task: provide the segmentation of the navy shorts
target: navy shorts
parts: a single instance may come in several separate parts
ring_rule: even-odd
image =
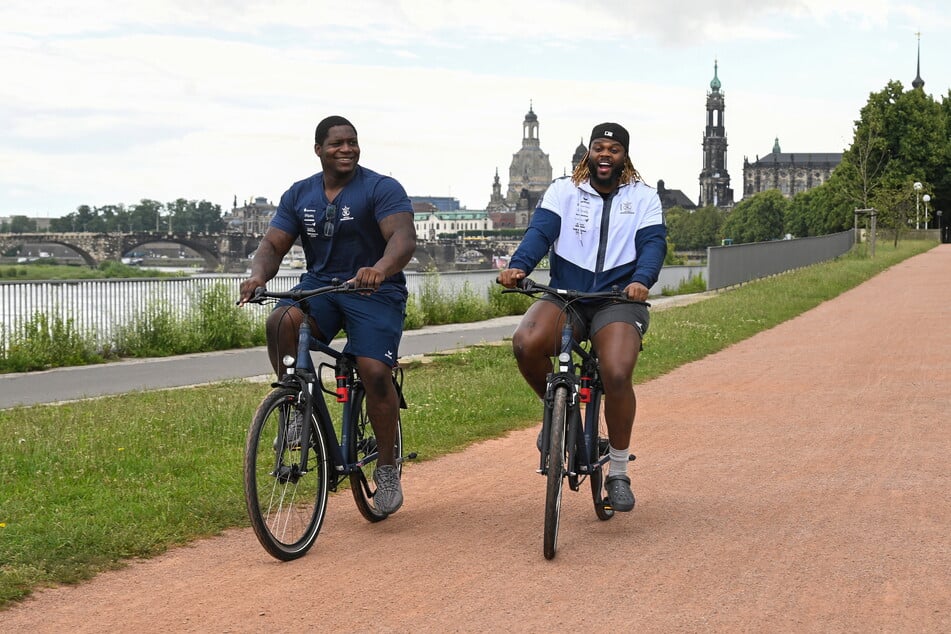
[[[368,295],[357,293],[328,293],[308,299],[310,314],[315,320],[324,342],[330,342],[342,329],[348,334],[344,352],[359,357],[370,357],[391,366],[397,365],[398,349],[402,334],[406,308],[406,294],[403,288],[385,283],[379,290]],[[305,274],[295,288],[308,290],[327,285],[327,281],[321,281]],[[295,304],[290,300],[280,300],[277,307]]]

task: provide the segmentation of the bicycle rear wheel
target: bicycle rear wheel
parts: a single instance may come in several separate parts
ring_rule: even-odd
[[[565,436],[568,412],[568,387],[560,386],[556,388],[553,398],[550,429],[550,444],[547,467],[547,481],[544,532],[544,555],[546,559],[551,559],[556,555],[564,477],[564,471],[566,456]]]
[[[593,392],[591,402],[587,405],[586,420],[589,416],[596,417],[588,423],[597,425],[595,441],[593,449],[592,464],[596,465],[608,455],[609,451],[608,429],[603,409],[602,393],[598,390]],[[614,510],[609,506],[607,492],[604,485],[604,465],[595,467],[589,478],[596,516],[603,521],[611,519],[614,515]]]
[[[329,478],[326,442],[322,431],[313,419],[302,427],[299,438],[309,431],[310,439],[305,472],[302,468],[300,445],[287,440],[286,423],[295,415],[302,416],[303,405],[296,389],[282,387],[274,390],[260,404],[254,416],[247,436],[244,465],[244,484],[246,504],[253,529],[261,545],[275,558],[286,561],[302,557],[310,548],[316,539],[325,516],[329,491]]]
[[[372,478],[377,452],[377,441],[367,413],[366,404],[366,393],[361,386],[355,386],[351,394],[351,410],[350,437],[348,438],[347,461],[352,464],[360,464],[360,469],[351,473],[349,477],[351,491],[358,509],[365,519],[371,522],[378,522],[388,517],[388,513],[379,511],[374,504],[374,498],[376,491],[376,484]],[[399,459],[402,455],[402,439],[401,420],[398,410],[394,447],[394,455]],[[398,460],[396,466],[399,474],[402,469],[402,462]]]

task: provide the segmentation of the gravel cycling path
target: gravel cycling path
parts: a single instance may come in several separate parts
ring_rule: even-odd
[[[951,282],[951,245],[941,245],[786,323],[637,388],[639,407],[631,472],[638,501],[634,512],[600,523],[593,511],[588,491],[565,493],[558,555],[550,562],[542,556],[543,478],[535,474],[535,428],[519,431],[440,459],[408,466],[404,474],[405,508],[384,522],[370,525],[359,516],[348,493],[333,497],[322,533],[310,554],[294,563],[280,563],[267,556],[250,530],[234,530],[75,586],[45,590],[0,615],[0,630],[10,632],[258,632],[262,631],[419,632],[551,631],[587,628],[630,631],[951,632],[951,432]]]

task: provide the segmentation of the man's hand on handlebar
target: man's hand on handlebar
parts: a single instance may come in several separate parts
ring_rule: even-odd
[[[265,282],[254,277],[250,277],[242,282],[239,288],[240,296],[237,305],[242,306],[248,302],[253,296],[257,288],[265,286]]]
[[[366,289],[371,292],[378,290],[385,279],[383,271],[373,267],[361,267],[353,278],[347,281],[354,289]],[[368,292],[363,294],[370,294]]]
[[[629,300],[641,302],[646,302],[649,295],[649,289],[639,282],[633,282],[624,288],[624,294]]]
[[[526,277],[526,273],[520,269],[513,268],[500,271],[497,280],[498,283],[507,288],[515,288],[520,280],[524,279]]]

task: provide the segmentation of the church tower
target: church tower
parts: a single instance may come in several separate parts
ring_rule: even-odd
[[[706,125],[702,144],[703,150],[703,166],[699,179],[700,189],[699,206],[729,207],[733,205],[733,191],[730,187],[730,177],[727,170],[727,142],[724,123],[725,96],[720,90],[721,84],[718,78],[718,66],[715,60],[714,77],[710,83],[710,90],[707,94],[706,107]]]
[[[912,85],[914,89],[923,89],[924,84],[924,80],[920,77],[920,31],[916,35],[918,39],[917,52],[917,67],[916,78],[912,81]]]
[[[523,135],[521,149],[513,155],[509,170],[509,179],[507,192],[503,200],[499,200],[496,188],[500,188],[497,171],[493,188],[493,194],[487,207],[488,212],[514,212],[514,226],[518,228],[526,227],[537,204],[552,181],[552,168],[548,154],[544,153],[540,147],[538,118],[530,104],[530,108],[523,121]]]

